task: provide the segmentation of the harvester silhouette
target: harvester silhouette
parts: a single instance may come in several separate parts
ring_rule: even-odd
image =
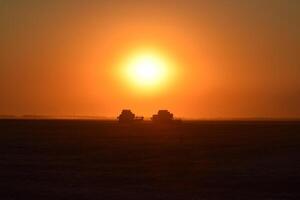
[[[176,122],[180,122],[182,121],[178,119],[174,119],[174,117],[172,113],[167,110],[159,110],[158,113],[153,115],[151,119],[153,123],[167,123]],[[140,116],[136,116],[131,110],[127,109],[123,109],[121,113],[117,118],[120,123],[125,123],[140,122],[144,120],[144,117]]]
[[[120,123],[129,123],[143,121],[144,117],[140,116],[135,116],[135,115],[131,110],[127,109],[123,109],[121,113],[117,118]]]

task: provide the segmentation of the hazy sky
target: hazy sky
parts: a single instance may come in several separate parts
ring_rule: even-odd
[[[130,108],[138,114],[149,116],[161,108],[170,109],[177,116],[189,118],[275,117],[300,117],[300,0],[270,0],[194,1],[190,0],[148,1],[139,0],[76,1],[0,0],[0,114],[15,115],[31,114],[40,115],[83,115],[116,116],[122,108]],[[142,95],[125,86],[114,74],[117,63],[136,49],[149,47],[163,53],[176,64],[179,74],[177,80],[162,92],[146,95]]]

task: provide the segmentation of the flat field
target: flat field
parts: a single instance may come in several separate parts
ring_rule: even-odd
[[[155,125],[148,122],[129,125],[123,125],[113,121],[81,120],[0,120],[0,200],[27,199],[136,199],[263,199],[300,199],[300,122],[294,121],[204,121],[184,122],[176,124]]]

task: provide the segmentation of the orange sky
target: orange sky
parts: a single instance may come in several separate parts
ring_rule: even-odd
[[[114,117],[125,107],[140,115],[150,116],[159,109],[169,109],[177,116],[187,118],[291,117],[300,118],[300,62],[299,58],[300,46],[300,16],[299,12],[300,4],[297,0],[281,1],[277,0],[269,1],[203,1],[91,1],[87,3],[76,1],[13,1],[0,2],[0,115],[22,115],[26,114],[60,116],[99,116]],[[122,78],[117,75],[116,70],[122,60],[133,52],[147,48],[154,49],[170,60],[177,73],[176,79],[161,91],[142,94],[127,86]]]

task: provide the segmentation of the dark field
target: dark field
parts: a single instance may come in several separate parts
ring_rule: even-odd
[[[147,123],[132,125],[121,125],[116,122],[73,120],[0,120],[0,199],[41,199],[45,200],[52,199],[300,199],[300,122],[185,122],[181,124],[160,126]]]

